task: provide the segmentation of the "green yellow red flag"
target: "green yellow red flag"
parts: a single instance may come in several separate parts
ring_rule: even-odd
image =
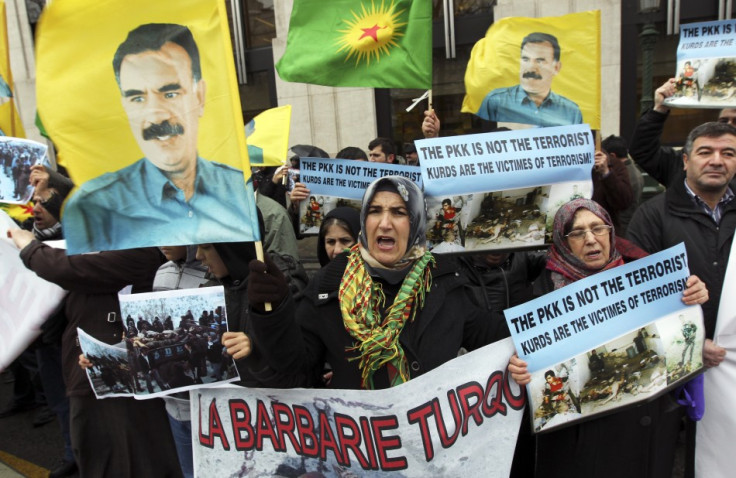
[[[592,129],[600,129],[601,77],[600,42],[600,11],[588,11],[555,17],[532,18],[516,17],[503,18],[491,25],[486,34],[473,48],[465,76],[466,93],[461,111],[478,114],[484,100],[489,93],[514,88],[521,83],[520,75],[524,73],[522,62],[521,45],[524,38],[531,33],[540,33],[553,36],[559,43],[559,61],[551,86],[552,93],[576,103],[582,115],[582,122],[590,125]],[[495,121],[506,121],[502,119],[489,118]]]
[[[245,127],[250,162],[251,166],[281,166],[285,164],[288,149],[291,114],[291,104],[279,107],[268,109],[252,119]]]
[[[432,2],[412,0],[295,0],[290,21],[286,51],[275,67],[284,81],[333,86],[431,89],[432,53]]]

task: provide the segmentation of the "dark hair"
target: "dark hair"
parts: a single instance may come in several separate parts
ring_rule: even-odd
[[[142,25],[130,31],[124,42],[120,44],[113,58],[113,67],[116,80],[120,87],[120,70],[123,59],[128,55],[138,54],[143,52],[160,50],[167,42],[171,42],[183,48],[191,59],[192,78],[196,82],[202,78],[201,72],[200,59],[198,48],[191,32],[185,25],[152,23]]]
[[[708,122],[698,126],[691,131],[688,136],[682,151],[689,156],[691,154],[693,146],[695,140],[701,137],[716,138],[726,135],[731,135],[736,136],[736,128],[728,123],[718,122]]]
[[[342,149],[336,154],[335,158],[342,159],[357,160],[361,160],[368,161],[368,156],[361,148],[349,146]]]
[[[391,154],[395,154],[394,146],[392,141],[386,138],[381,137],[377,137],[368,144],[368,149],[371,150],[378,146],[381,146],[382,152],[387,156]]]
[[[618,158],[626,158],[628,155],[628,150],[626,141],[622,137],[618,136],[611,135],[601,141],[601,146],[606,152],[615,154]]]
[[[549,370],[545,372],[544,376],[545,380],[549,377],[555,377],[555,373],[551,370]]]
[[[441,205],[445,205],[446,204],[450,206],[453,204],[449,198],[446,198],[442,200]]]
[[[557,38],[551,34],[539,32],[529,33],[522,41],[521,46],[522,51],[526,43],[542,43],[546,42],[550,43],[553,49],[554,58],[555,62],[560,60],[560,47]]]

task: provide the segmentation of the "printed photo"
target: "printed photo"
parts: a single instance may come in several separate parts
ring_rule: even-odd
[[[230,382],[239,378],[233,359],[227,355],[221,341],[222,334],[228,330],[223,287],[205,287],[207,288],[179,290],[119,296],[125,332],[124,341],[112,347],[80,333],[80,343],[85,354],[93,365],[88,371],[90,382],[98,397],[128,395],[134,395],[147,398],[182,391],[217,382]]]
[[[47,146],[33,141],[10,137],[0,137],[0,202],[12,204],[27,204],[33,196],[33,188],[29,182],[32,166],[39,164],[48,165],[48,160],[46,156]]]

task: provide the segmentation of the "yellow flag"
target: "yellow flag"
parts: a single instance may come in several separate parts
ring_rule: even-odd
[[[25,138],[25,133],[22,122],[15,105],[14,96],[12,90],[13,80],[10,68],[10,63],[7,34],[6,10],[4,1],[0,0],[0,15],[2,16],[0,24],[2,31],[0,35],[0,129],[4,135]]]
[[[259,240],[258,227],[225,3],[220,0],[55,0],[49,4],[39,22],[37,40],[37,97],[39,116],[48,133],[61,152],[76,187],[67,200],[61,215],[69,254],[98,250],[122,249],[147,246],[178,245]]]
[[[533,18],[514,17],[504,18],[494,23],[488,30],[485,37],[477,42],[472,51],[465,75],[466,94],[461,111],[471,113],[492,121],[523,123],[541,126],[555,126],[587,122],[593,129],[600,129],[600,11],[589,11],[555,17]]]
[[[249,157],[251,166],[280,166],[285,164],[288,149],[291,114],[291,104],[280,107],[269,109],[254,117],[245,127]]]

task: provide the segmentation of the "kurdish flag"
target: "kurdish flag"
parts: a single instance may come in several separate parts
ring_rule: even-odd
[[[432,2],[425,0],[307,0],[294,0],[285,53],[276,66],[279,75],[284,81],[333,86],[431,89],[432,53],[431,47],[432,33]]]
[[[10,68],[10,63],[9,50],[7,36],[7,27],[5,1],[0,0],[0,110],[0,132],[4,135],[22,138],[26,137],[22,122],[16,107],[12,90],[13,84],[12,74]]]
[[[291,105],[283,106],[269,109],[254,117],[245,127],[248,151],[251,166],[280,166],[285,165],[288,148],[291,113]]]

